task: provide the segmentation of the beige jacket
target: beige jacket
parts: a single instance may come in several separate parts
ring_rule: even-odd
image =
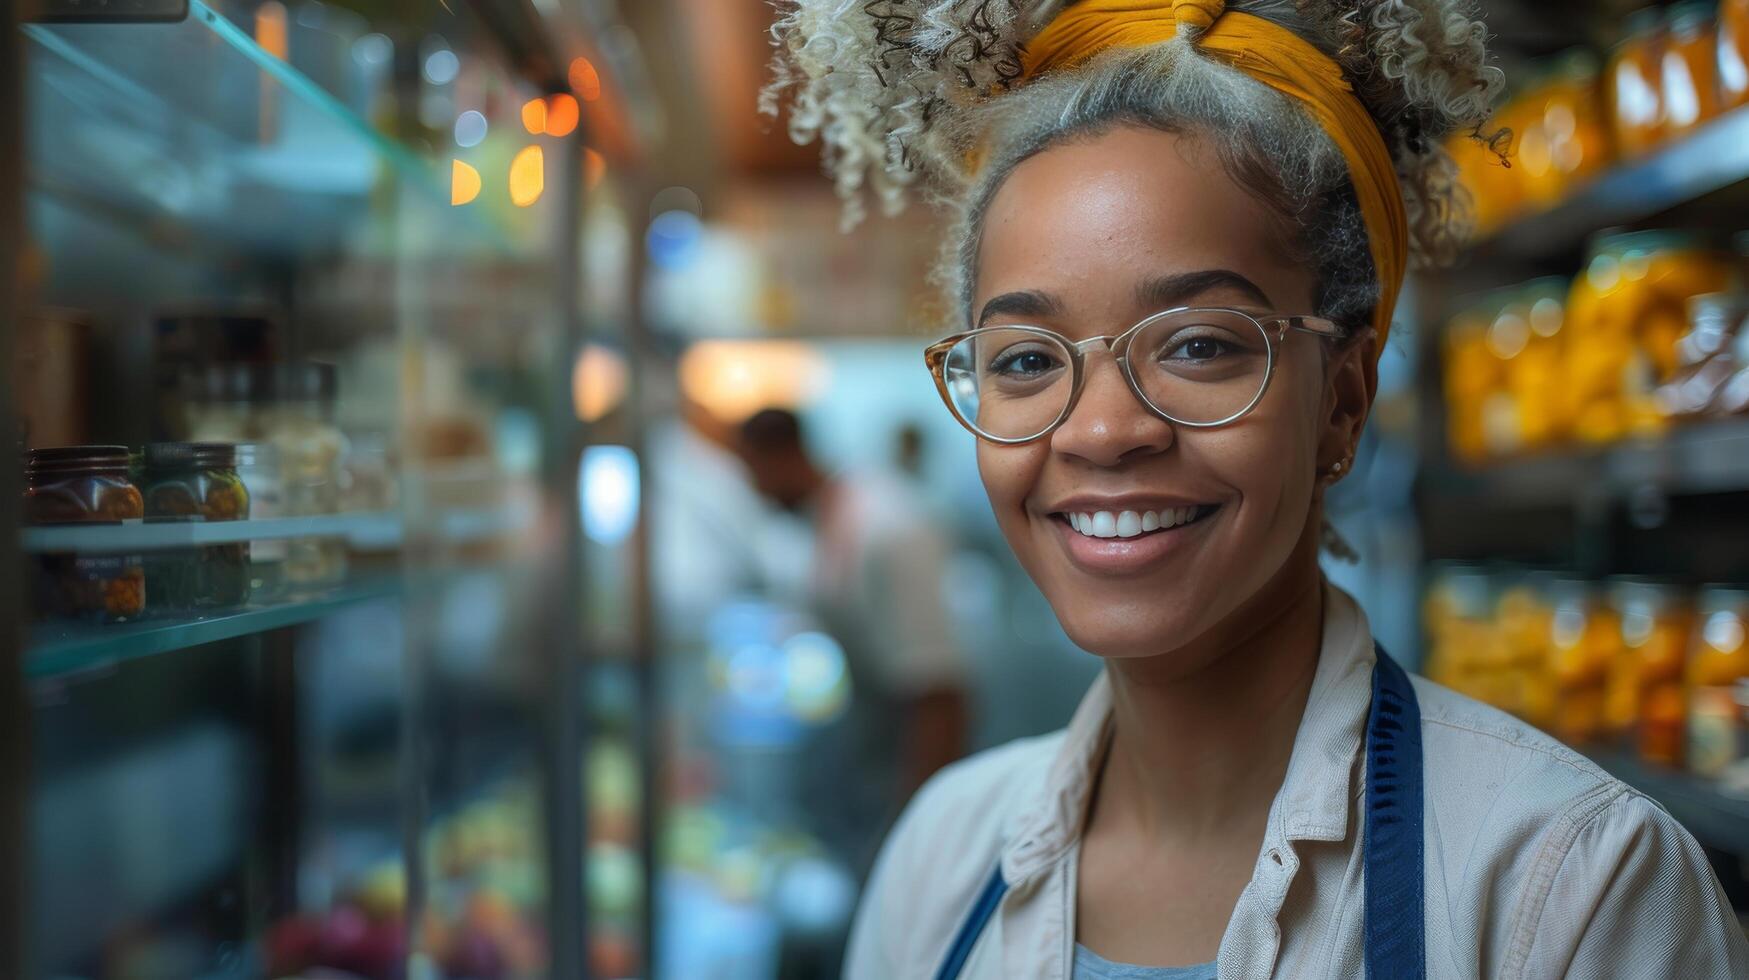
[[[1511,717],[1416,677],[1425,758],[1425,922],[1429,978],[1749,978],[1749,946],[1698,844],[1665,810],[1569,749]],[[854,926],[846,967],[848,980],[933,978],[949,944],[998,861],[1010,888],[961,975],[968,980],[1069,979],[1073,960],[1079,827],[1110,722],[1110,692],[1104,675],[1091,688],[1066,731],[989,750],[946,769],[920,791],[886,842]],[[1327,586],[1322,654],[1286,776],[1272,806],[1253,877],[1238,899],[1219,949],[1220,978],[1358,978],[1363,976],[1362,745],[1374,655],[1366,616],[1346,594]]]

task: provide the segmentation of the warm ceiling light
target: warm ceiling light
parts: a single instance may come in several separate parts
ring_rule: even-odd
[[[571,88],[584,102],[592,102],[600,98],[602,89],[600,77],[592,63],[586,57],[578,57],[572,61],[569,67],[568,77]]]
[[[629,382],[629,369],[624,357],[609,348],[591,344],[584,347],[574,366],[572,382],[574,404],[578,417],[586,422],[596,422],[604,417],[623,400]]]
[[[538,135],[545,131],[547,123],[547,106],[544,99],[537,98],[530,100],[524,104],[521,111],[522,121],[529,134]]]
[[[546,134],[553,137],[565,137],[576,129],[580,120],[580,108],[576,98],[568,94],[560,93],[550,97],[547,103],[544,129]]]
[[[512,160],[509,173],[509,188],[512,201],[517,207],[527,207],[538,201],[544,190],[544,153],[539,145],[530,145],[519,151]]]
[[[472,166],[458,159],[452,161],[452,185],[451,198],[452,206],[461,206],[473,201],[480,193],[482,182],[479,172]]]

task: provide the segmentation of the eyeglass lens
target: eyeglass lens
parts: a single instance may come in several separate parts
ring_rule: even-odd
[[[1219,310],[1195,310],[1172,314],[1150,322],[1134,335],[1127,350],[1128,368],[1146,400],[1167,417],[1188,424],[1209,424],[1227,421],[1249,409],[1262,392],[1269,372],[1270,345],[1264,329],[1245,315]],[[1074,384],[1071,351],[1061,340],[1023,327],[984,327],[955,345],[944,360],[943,373],[953,410],[975,430],[996,439],[1013,440],[1038,436],[1055,424],[1069,406]]]

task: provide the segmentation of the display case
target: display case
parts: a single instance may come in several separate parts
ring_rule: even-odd
[[[1552,731],[1669,810],[1707,849],[1736,907],[1749,909],[1749,651],[1736,598],[1749,570],[1749,331],[1749,112],[1715,96],[1708,71],[1662,76],[1659,85],[1702,85],[1704,98],[1672,102],[1706,110],[1690,120],[1652,98],[1635,121],[1601,89],[1664,16],[1674,39],[1732,21],[1740,3],[1649,8],[1622,24],[1610,75],[1575,78],[1569,66],[1599,58],[1570,52],[1508,74],[1522,80],[1498,120],[1516,128],[1508,166],[1472,147],[1462,163],[1486,225],[1450,272],[1420,277],[1414,314],[1425,337],[1418,366],[1420,467],[1415,494],[1426,573],[1423,613],[1430,675]],[[1655,141],[1625,131],[1628,122],[1658,124]],[[1716,57],[1737,57],[1723,42]]]
[[[591,923],[586,897],[593,639],[578,483],[587,440],[572,385],[586,324],[585,202],[609,165],[594,135],[614,119],[617,79],[590,44],[590,27],[518,2],[391,4],[305,0],[53,0],[6,18],[0,116],[19,138],[0,141],[13,225],[0,229],[7,290],[0,294],[0,368],[6,369],[3,593],[8,783],[6,858],[6,977],[533,977],[589,975]],[[643,936],[624,941],[615,969],[638,973]],[[635,743],[612,763],[639,776],[649,761]]]

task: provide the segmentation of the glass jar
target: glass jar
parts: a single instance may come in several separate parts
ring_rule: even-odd
[[[235,446],[221,443],[159,443],[146,446],[141,459],[141,481],[147,522],[188,522],[209,523],[247,520],[250,513],[250,498],[237,470]],[[234,607],[248,601],[250,582],[248,542],[229,542],[158,551],[147,555],[147,575],[154,584],[151,603],[153,610],[183,612]]]
[[[285,484],[278,451],[271,444],[245,443],[236,446],[237,473],[248,495],[251,521],[286,517]],[[249,548],[250,596],[257,600],[272,598],[282,591],[284,583],[284,568],[288,553],[288,542],[281,537],[250,541]]]
[[[1658,389],[1675,374],[1679,361],[1678,342],[1688,331],[1687,301],[1694,295],[1725,290],[1733,278],[1732,262],[1705,246],[1698,236],[1670,229],[1601,236],[1593,246],[1583,273],[1575,278],[1566,309],[1568,339],[1564,346],[1564,384],[1561,390],[1575,437],[1590,443],[1612,442],[1629,435],[1656,435],[1666,430],[1669,418]]]
[[[1608,678],[1619,636],[1619,619],[1614,609],[1602,599],[1592,582],[1564,578],[1551,583],[1548,592],[1551,610],[1548,639],[1549,673],[1554,690],[1550,728],[1559,738],[1577,744],[1595,741],[1603,734],[1604,707]]]
[[[261,438],[279,453],[287,516],[332,515],[340,510],[343,462],[347,452],[347,440],[334,421],[338,377],[333,363],[307,362],[280,366],[276,373],[273,400],[260,415]],[[345,579],[346,568],[345,541],[335,538],[299,538],[289,541],[283,576],[289,589],[320,589]]]
[[[1718,112],[1718,73],[1717,48],[1712,5],[1708,0],[1686,0],[1671,7],[1667,16],[1666,45],[1662,55],[1661,94],[1664,118],[1664,134],[1667,138],[1681,135],[1714,118]]]
[[[1699,600],[1699,616],[1692,656],[1688,666],[1688,769],[1707,778],[1731,777],[1749,786],[1749,589],[1710,588],[1703,591]]]
[[[1749,0],[1719,0],[1716,42],[1720,105],[1722,111],[1749,104]]]
[[[1596,56],[1587,50],[1575,50],[1562,55],[1547,65],[1546,74],[1501,117],[1501,123],[1519,134],[1514,163],[1526,200],[1540,207],[1549,207],[1566,197],[1578,184],[1604,170],[1614,157],[1605,111],[1599,95],[1599,70]]]
[[[1645,8],[1630,14],[1626,22],[1626,37],[1611,53],[1606,71],[1606,91],[1615,146],[1623,158],[1641,154],[1657,145],[1664,138],[1664,115],[1661,68],[1666,41],[1662,16],[1656,8]]]
[[[33,526],[79,524],[112,524],[144,517],[142,493],[129,478],[129,451],[123,446],[79,446],[32,450],[26,459],[23,504],[24,519]],[[38,555],[38,606],[49,615],[120,623],[142,615],[146,604],[145,572],[139,555],[113,554],[57,553]]]
[[[1686,700],[1683,683],[1693,621],[1691,607],[1679,589],[1649,580],[1621,579],[1615,584],[1615,602],[1620,618],[1620,645],[1611,674],[1606,706],[1606,723],[1613,734],[1635,737],[1639,754],[1645,761],[1669,765],[1679,764],[1686,735]]]
[[[1677,368],[1673,377],[1660,389],[1659,398],[1664,409],[1672,418],[1687,418],[1718,413],[1721,393],[1739,366],[1735,349],[1738,337],[1749,317],[1749,293],[1709,293],[1691,297],[1687,304],[1689,328],[1677,341]]]

